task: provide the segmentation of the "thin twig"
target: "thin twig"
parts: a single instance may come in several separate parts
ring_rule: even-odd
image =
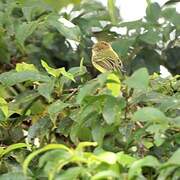
[[[77,88],[75,89],[68,95],[64,101],[67,101],[71,99],[72,96],[73,98],[73,95],[79,90]]]

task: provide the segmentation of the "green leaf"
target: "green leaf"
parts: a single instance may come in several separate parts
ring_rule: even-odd
[[[38,137],[42,137],[49,133],[49,129],[51,128],[52,124],[49,118],[47,117],[39,117],[41,118],[36,121],[38,122],[36,122],[31,126],[29,127],[28,131],[28,135],[27,137],[29,142],[31,142],[34,138]]]
[[[148,69],[149,74],[153,74],[155,72],[160,73],[161,56],[158,54],[154,48],[153,49],[147,48],[143,48],[130,63],[131,69],[132,73],[133,72],[138,69],[144,67]]]
[[[0,121],[2,124],[2,121],[6,121],[7,118],[6,117],[2,110],[0,108]]]
[[[103,141],[105,134],[105,130],[102,126],[98,125],[97,124],[94,128],[93,126],[92,133],[93,140],[97,142],[100,147],[103,143]]]
[[[98,172],[93,176],[92,176],[91,180],[95,180],[106,179],[106,178],[111,179],[118,179],[120,176],[118,173],[112,170],[103,170],[99,172]]]
[[[117,157],[115,153],[106,151],[101,151],[101,152],[97,154],[98,159],[102,161],[103,162],[107,163],[108,164],[115,164],[117,161]]]
[[[58,77],[62,74],[63,76],[73,81],[75,81],[73,75],[71,73],[67,72],[66,71],[64,67],[56,69],[53,68],[49,66],[48,65],[45,61],[41,60],[41,63],[44,68],[45,68],[48,73],[57,78]]]
[[[136,30],[143,27],[144,23],[142,20],[142,19],[138,20],[125,22],[121,22],[118,26],[121,27],[127,27],[128,30],[132,29],[136,29]],[[129,36],[128,39],[130,38]]]
[[[129,38],[120,39],[112,42],[112,46],[115,51],[117,52],[120,57],[123,56],[121,57],[126,57],[130,47],[132,47],[136,41],[136,38],[132,37],[127,37]]]
[[[71,4],[75,4],[80,3],[81,0],[54,0],[56,1],[48,0],[43,0],[46,4],[47,2],[47,5],[51,7],[55,10],[58,11],[62,8],[67,6],[67,5],[71,3]]]
[[[155,146],[159,146],[163,144],[166,139],[166,136],[164,135],[166,130],[167,130],[169,126],[168,125],[166,122],[162,122],[161,124],[155,124],[149,125],[149,127],[145,130],[151,133],[152,134],[154,134],[154,143],[157,145]]]
[[[56,15],[51,15],[50,17],[49,15],[48,21],[49,25],[57,29],[62,35],[68,39],[78,41],[79,43],[81,36],[81,32],[79,27],[73,24],[73,23],[62,17],[60,17]]]
[[[172,164],[175,165],[180,166],[180,148],[178,149],[177,149],[169,159],[167,162],[168,165]]]
[[[148,72],[146,68],[140,68],[140,69],[134,72],[131,77],[129,77],[126,81],[125,79],[125,83],[129,86],[127,87],[132,88],[139,90],[146,90],[148,88],[149,78]]]
[[[41,83],[38,87],[38,92],[48,100],[48,102],[51,102],[52,99],[51,94],[53,93],[54,87],[55,84],[54,79],[50,79],[52,80],[49,82]]]
[[[106,86],[107,84],[107,89],[109,89],[110,90],[112,95],[116,97],[120,95],[121,82],[120,81],[119,77],[113,73],[109,73],[111,74],[108,74],[107,78],[107,82]]]
[[[24,174],[27,174],[28,172],[28,168],[29,164],[32,160],[34,158],[38,155],[44,152],[55,149],[60,149],[68,151],[71,155],[72,153],[72,152],[69,148],[64,145],[60,144],[49,144],[40,149],[35,151],[28,155],[24,162],[23,163],[23,170]]]
[[[105,120],[107,124],[111,124],[115,122],[117,117],[117,115],[119,115],[120,114],[119,107],[117,104],[116,98],[115,98],[111,96],[107,96],[107,97],[104,103],[103,114],[104,120]]]
[[[135,121],[147,122],[149,126],[146,129],[146,131],[151,132],[149,133],[154,134],[154,137],[156,146],[160,146],[165,140],[165,136],[164,134],[165,132],[168,128],[169,127],[168,122],[169,122],[167,117],[159,110],[155,108],[149,107],[145,107],[141,109],[140,109],[136,112],[134,114],[132,119]]]
[[[142,108],[135,112],[132,119],[135,121],[147,122],[158,123],[166,124],[168,123],[168,119],[167,118],[164,114],[164,113],[157,109],[152,107],[145,107],[143,108]]]
[[[4,98],[0,97],[0,108],[3,113],[7,119],[8,116],[8,104]],[[0,120],[1,122],[1,118]]]
[[[83,67],[73,67],[68,70],[69,74],[70,73],[75,77],[81,76],[85,74],[86,72],[87,74],[87,70],[85,66],[81,66]]]
[[[20,83],[26,81],[32,81],[49,82],[50,80],[50,78],[46,75],[41,74],[37,72],[27,71],[18,72],[12,71],[8,71],[10,72],[7,72],[0,74],[0,81],[3,85],[8,86],[12,86],[18,83]]]
[[[0,158],[1,158],[5,155],[11,152],[11,151],[21,148],[28,147],[30,146],[24,143],[15,143],[17,144],[13,144],[9,146],[5,149],[2,151],[1,150]]]
[[[120,152],[118,153],[117,154],[117,160],[119,163],[120,164],[126,167],[130,167],[132,164],[133,163],[137,160],[136,158],[129,156],[131,155],[124,154],[124,152]]]
[[[173,126],[179,128],[180,128],[180,116],[179,116],[175,118],[172,118],[170,122],[172,125]]]
[[[79,152],[80,151],[84,151],[82,150],[86,147],[93,146],[97,146],[97,142],[80,142],[76,148],[75,151]]]
[[[166,8],[161,12],[163,13],[161,13],[163,17],[164,17],[171,22],[176,26],[177,26],[178,29],[180,27],[179,23],[180,15],[176,10],[176,8]]]
[[[80,104],[87,95],[89,95],[96,90],[99,86],[99,82],[96,80],[92,81],[91,81],[86,84],[82,87],[81,87],[79,92],[76,98],[78,104]]]
[[[27,23],[25,22],[21,23],[17,28],[15,35],[16,37],[16,41],[22,46],[24,46],[24,43],[27,38],[35,31],[38,26],[39,22],[38,24],[38,21],[34,21]]]
[[[117,0],[109,0],[106,2],[108,2],[107,6],[108,8],[109,14],[111,18],[112,23],[113,25],[117,25],[118,21],[118,15],[117,10],[115,5],[115,1]]]
[[[48,112],[52,121],[55,122],[58,115],[63,109],[69,106],[69,104],[67,103],[62,102],[61,100],[58,100],[54,102],[48,107]]]
[[[38,72],[37,68],[32,64],[28,64],[24,62],[20,63],[17,63],[16,66],[16,70],[17,72],[28,71],[33,71]]]
[[[67,159],[71,158],[72,155],[70,153],[63,149],[55,149],[57,150],[52,150],[48,152],[47,152],[43,155],[40,157],[39,163],[39,167],[41,167],[42,168],[45,164],[49,162],[54,163],[55,163],[54,165],[61,160],[69,160]],[[50,167],[53,168],[55,167]],[[52,170],[51,168],[50,170]]]
[[[21,172],[8,172],[10,173],[1,174],[0,179],[1,180],[13,180],[11,179],[16,180],[31,180],[31,178],[29,178],[26,176]]]
[[[160,32],[156,31],[152,29],[149,29],[148,31],[143,34],[139,36],[139,39],[146,43],[151,44],[149,45],[153,45],[157,43],[161,40]]]
[[[62,68],[61,70],[61,74],[65,77],[75,82],[74,76],[70,73],[68,72],[66,72],[65,68]]]
[[[4,38],[6,37],[1,37],[1,34],[0,35],[0,62],[6,63],[10,63],[10,54],[11,56],[10,52],[11,53],[8,47],[8,42],[5,41],[8,41]],[[1,24],[0,27],[1,28]],[[0,30],[1,33],[1,29]],[[2,36],[4,36],[3,34]]]
[[[152,168],[157,169],[160,165],[160,164],[156,158],[152,156],[146,156],[145,158],[135,161],[131,166],[128,173],[128,179],[133,179],[133,177],[137,177],[137,179],[139,175],[140,176],[142,171],[142,167],[146,166],[150,167],[154,167]]]
[[[58,175],[57,176],[55,180],[67,180],[74,179],[78,179],[79,175],[83,173],[84,172],[85,174],[86,170],[86,169],[82,167],[73,167],[66,169],[66,170]]]
[[[150,3],[147,7],[146,12],[146,16],[147,20],[154,23],[155,21],[156,23],[159,17],[161,12],[161,8],[158,3]]]
[[[73,123],[72,118],[71,120],[68,116],[67,118],[63,118],[58,124],[57,127],[56,132],[62,134],[66,137],[68,137],[68,136],[70,133],[71,128]]]

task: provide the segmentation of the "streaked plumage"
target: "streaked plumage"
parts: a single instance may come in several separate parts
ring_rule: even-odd
[[[93,45],[92,50],[92,63],[94,67],[98,70],[103,73],[109,71],[121,72],[123,67],[122,63],[117,54],[112,48],[110,44],[104,41],[101,41]]]

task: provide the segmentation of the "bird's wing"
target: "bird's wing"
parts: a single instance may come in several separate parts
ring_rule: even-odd
[[[111,71],[112,69],[112,68],[108,61],[107,61],[103,59],[95,61],[94,60],[94,64],[99,67],[104,71]],[[100,71],[101,71],[101,70],[100,69]]]
[[[103,68],[107,70],[105,71],[121,71],[121,64],[122,64],[120,60],[116,59],[116,60],[110,57],[105,57],[107,58],[100,59],[95,62],[97,64]]]

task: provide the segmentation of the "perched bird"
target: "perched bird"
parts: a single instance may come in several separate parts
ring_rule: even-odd
[[[108,71],[119,72],[120,72],[120,75],[123,71],[123,66],[121,61],[117,54],[112,48],[110,44],[104,41],[101,41],[93,45],[92,50],[92,63],[94,67],[98,70],[103,73]]]

